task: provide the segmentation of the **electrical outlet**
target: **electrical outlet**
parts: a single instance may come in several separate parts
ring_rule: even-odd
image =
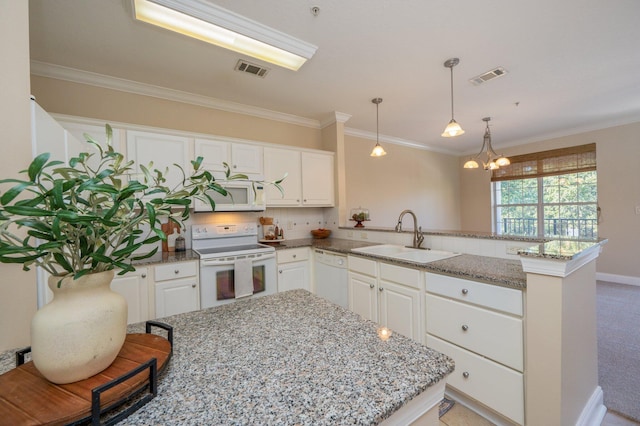
[[[366,232],[361,232],[360,237],[361,235],[361,239],[366,239],[364,240],[368,239],[368,236]]]
[[[636,215],[640,215],[640,205],[636,205],[635,208],[635,213]]]
[[[287,224],[287,230],[293,230],[293,223],[292,221],[288,221]]]

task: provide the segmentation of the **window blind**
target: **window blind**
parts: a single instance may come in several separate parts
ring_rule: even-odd
[[[533,178],[581,172],[592,171],[596,170],[596,143],[583,145],[509,157],[511,164],[492,171],[491,182],[499,181]]]

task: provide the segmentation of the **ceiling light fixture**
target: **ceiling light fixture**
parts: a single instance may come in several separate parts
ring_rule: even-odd
[[[295,71],[316,53],[317,47],[213,4],[204,0],[133,0],[134,15],[136,19],[243,54]]]
[[[379,143],[379,116],[378,112],[379,108],[379,104],[384,100],[381,98],[372,98],[372,103],[376,104],[376,144],[370,155],[373,157],[378,157],[386,155],[386,153],[382,146]]]
[[[465,132],[458,123],[454,120],[454,109],[453,86],[453,67],[459,64],[459,58],[451,58],[444,62],[444,67],[450,68],[451,74],[451,116],[452,116],[451,120],[445,129],[441,136],[446,137],[453,137],[461,135],[465,133]]]
[[[483,144],[481,150],[476,156],[469,160],[464,164],[464,168],[471,169],[480,167],[477,161],[485,150],[486,162],[482,161],[484,170],[493,170],[497,169],[501,166],[506,166],[510,164],[510,160],[502,155],[499,155],[493,150],[491,142],[491,135],[489,125],[490,117],[486,117],[481,120],[486,121],[486,127],[483,139]]]

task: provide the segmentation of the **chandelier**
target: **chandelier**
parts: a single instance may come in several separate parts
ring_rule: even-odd
[[[481,150],[476,156],[469,160],[464,164],[464,168],[470,169],[479,168],[479,163],[475,160],[479,160],[483,154],[486,159],[481,161],[483,165],[484,170],[495,170],[502,166],[506,166],[510,164],[510,160],[502,155],[499,155],[493,150],[491,142],[491,135],[489,125],[490,117],[486,117],[482,119],[486,123],[486,127],[483,139],[483,144]]]

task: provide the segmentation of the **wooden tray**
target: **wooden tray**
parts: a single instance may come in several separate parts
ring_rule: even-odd
[[[151,373],[145,364],[151,364],[150,360],[154,358],[158,373],[162,371],[170,358],[172,351],[172,337],[170,332],[169,340],[154,334],[127,334],[124,344],[116,359],[107,369],[96,375],[82,381],[61,385],[54,384],[45,379],[36,369],[32,362],[27,362],[0,376],[0,423],[10,425],[58,425],[75,424],[79,422],[91,422],[92,410],[92,394],[95,399],[95,389],[118,379],[135,369],[140,368],[133,376],[100,393],[95,409],[99,406],[101,410],[114,408],[128,401],[130,397],[142,392],[146,387],[150,387],[155,396],[155,383],[150,385]],[[156,381],[155,372],[152,381]]]

